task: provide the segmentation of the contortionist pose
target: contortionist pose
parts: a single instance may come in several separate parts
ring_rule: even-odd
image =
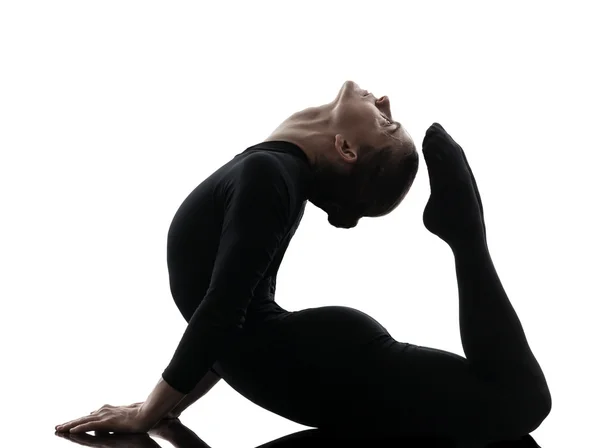
[[[423,214],[424,227],[448,244],[455,258],[461,340],[466,356],[395,340],[378,321],[357,309],[341,306],[326,306],[289,312],[275,302],[276,276],[287,248],[300,223],[308,200],[327,213],[330,225],[346,229],[354,228],[362,217],[384,216],[396,208],[408,192],[418,171],[419,155],[411,138],[402,125],[392,119],[389,97],[377,98],[348,80],[331,103],[297,112],[283,122],[265,141],[245,149],[199,184],[183,202],[174,217],[168,233],[167,256],[171,293],[188,325],[173,356],[147,401],[125,406],[106,405],[84,417],[57,426],[57,431],[82,431],[146,432],[164,418],[174,418],[222,378],[237,392],[263,408],[302,425],[336,431],[481,441],[486,442],[517,438],[536,429],[551,411],[551,397],[545,377],[529,346],[521,324],[501,284],[488,250],[481,197],[463,150],[437,122],[426,131],[422,147],[432,191]],[[339,260],[351,270],[360,270],[360,260]]]

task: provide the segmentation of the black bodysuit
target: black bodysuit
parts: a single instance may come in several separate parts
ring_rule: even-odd
[[[261,407],[306,426],[344,432],[371,433],[487,442],[517,437],[534,430],[550,411],[539,397],[549,397],[546,381],[528,345],[518,319],[503,290],[484,245],[452,250],[456,256],[461,312],[461,335],[467,358],[449,352],[396,341],[378,321],[356,309],[340,306],[327,306],[290,312],[280,307],[274,300],[277,270],[303,215],[311,179],[311,168],[304,152],[291,142],[263,142],[246,149],[203,181],[186,199],[177,212],[169,229],[167,254],[171,293],[188,326],[174,355],[163,375],[164,380],[179,392],[189,393],[210,368],[242,395]]]
[[[175,215],[168,233],[167,256],[171,290],[176,303],[189,325],[171,362],[163,374],[164,380],[181,393],[189,393],[240,333],[264,321],[288,313],[274,302],[276,275],[287,247],[303,216],[311,173],[307,155],[295,145],[287,142],[266,142],[249,148],[219,169],[198,186],[185,200]]]

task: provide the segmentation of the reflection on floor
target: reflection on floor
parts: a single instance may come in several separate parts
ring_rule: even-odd
[[[516,441],[497,442],[485,446],[437,440],[393,439],[369,438],[359,438],[330,433],[317,429],[310,429],[298,432],[261,445],[256,448],[540,448],[531,436],[527,435]],[[190,429],[184,425],[178,419],[157,426],[147,434],[139,434],[121,435],[109,434],[101,435],[56,433],[56,435],[80,445],[98,448],[161,448],[152,438],[159,438],[167,441],[176,448],[232,448],[230,447],[210,447],[204,442]]]

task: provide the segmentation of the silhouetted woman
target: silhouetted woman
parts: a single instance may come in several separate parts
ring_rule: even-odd
[[[455,257],[459,296],[460,332],[466,358],[450,352],[396,341],[377,320],[351,307],[327,306],[289,312],[275,302],[276,277],[282,258],[301,220],[307,200],[326,212],[331,225],[347,229],[356,226],[361,217],[383,216],[391,212],[405,197],[417,173],[419,157],[412,139],[400,123],[392,121],[389,98],[377,98],[348,80],[332,103],[299,111],[287,119],[263,142],[247,148],[203,181],[185,200],[174,217],[168,233],[167,254],[171,293],[188,326],[158,385],[145,402],[127,406],[104,406],[90,415],[61,426],[61,431],[74,427],[76,432],[102,429],[120,432],[145,432],[163,418],[176,416],[222,378],[249,401],[300,424],[334,431],[434,437],[485,442],[515,438],[535,430],[551,411],[551,397],[543,374],[528,345],[522,326],[499,280],[488,251],[482,205],[477,186],[461,147],[436,123],[429,128],[422,144],[432,192],[422,217],[426,228],[448,244]],[[357,267],[360,259],[348,261]]]

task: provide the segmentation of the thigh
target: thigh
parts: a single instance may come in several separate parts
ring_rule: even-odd
[[[464,357],[449,352],[395,341],[381,324],[363,312],[349,307],[329,306],[289,313],[263,327],[255,326],[255,331],[240,341],[236,350],[221,359],[217,365],[221,375],[234,389],[263,408],[303,425],[334,430],[424,436],[431,436],[483,440],[497,440],[508,437],[514,429],[514,414],[513,397],[495,385],[482,380],[475,375]]]
[[[356,382],[366,380],[360,376],[364,366],[372,363],[375,358],[372,348],[389,343],[389,333],[376,321],[364,313],[348,307],[328,306],[286,313],[276,319],[259,324],[247,325],[229,352],[223,355],[215,365],[215,369],[223,379],[241,394],[262,407],[306,426],[323,427],[331,421],[332,413],[338,413],[342,399],[360,387]]]
[[[500,385],[480,378],[471,367],[467,359],[454,353],[422,346],[396,342],[378,351],[378,356],[370,366],[372,370],[368,373],[370,389],[359,394],[359,401],[365,408],[355,410],[351,418],[362,429],[393,435],[432,436],[464,441],[488,442],[525,434],[529,431],[518,427],[519,421],[529,421],[516,409],[517,397]],[[344,422],[335,421],[336,425],[343,427]]]

